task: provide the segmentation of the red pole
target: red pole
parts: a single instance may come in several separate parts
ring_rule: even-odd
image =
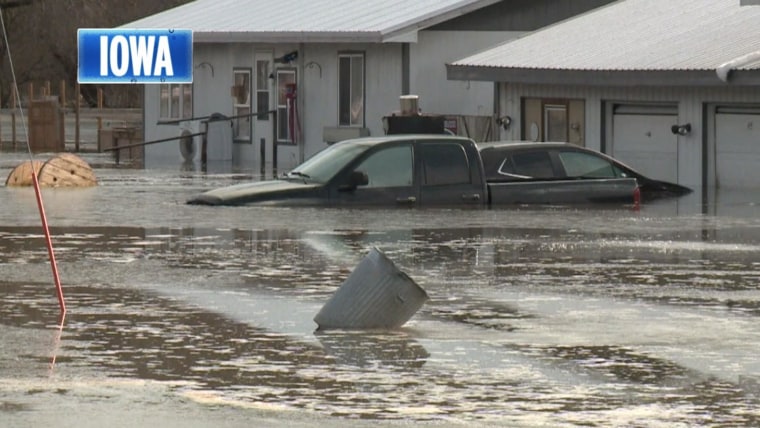
[[[57,266],[53,247],[44,208],[40,189],[36,171],[32,168],[33,183],[34,185],[36,197],[46,241],[48,252],[55,284],[57,289],[57,293],[60,309],[60,320],[62,326],[66,311],[65,303]]]

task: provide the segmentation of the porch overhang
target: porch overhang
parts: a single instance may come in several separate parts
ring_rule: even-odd
[[[498,67],[447,64],[447,80],[504,82],[530,84],[593,86],[742,86],[760,86],[760,70],[732,70],[730,77],[727,82],[722,81],[714,69],[708,70],[578,70]]]

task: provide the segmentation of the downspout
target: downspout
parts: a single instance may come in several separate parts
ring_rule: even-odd
[[[731,72],[736,69],[744,65],[760,60],[760,51],[756,51],[733,59],[722,64],[716,68],[716,73],[719,79],[724,82],[728,82]]]
[[[401,46],[402,51],[401,56],[401,69],[401,89],[402,95],[410,95],[410,44],[405,42]]]
[[[501,126],[497,123],[497,119],[502,117],[501,108],[501,92],[502,84],[505,88],[507,84],[506,82],[502,83],[495,81],[493,89],[493,111],[492,132],[493,132],[491,137],[493,141],[497,141],[502,140],[501,131]]]

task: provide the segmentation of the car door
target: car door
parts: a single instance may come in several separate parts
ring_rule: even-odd
[[[414,185],[414,159],[412,142],[400,142],[390,145],[379,145],[369,150],[345,171],[341,175],[336,187],[331,190],[331,200],[338,205],[414,206],[418,204],[419,195]],[[366,175],[366,183],[349,183],[351,177]]]
[[[422,205],[480,205],[485,203],[486,193],[480,174],[480,169],[474,172],[472,166],[476,159],[471,159],[461,142],[455,141],[424,141],[417,141],[417,163],[419,167],[420,197]]]

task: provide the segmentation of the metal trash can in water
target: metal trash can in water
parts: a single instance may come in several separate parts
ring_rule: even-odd
[[[318,330],[333,329],[383,329],[398,328],[408,321],[419,309],[428,298],[428,294],[407,275],[401,271],[381,252],[374,247],[357,266],[341,286],[322,308],[314,319],[318,326]]]

